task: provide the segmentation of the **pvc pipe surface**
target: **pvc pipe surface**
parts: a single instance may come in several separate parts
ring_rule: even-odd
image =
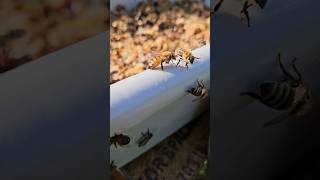
[[[182,65],[177,67],[173,64],[164,67],[164,72],[159,68],[156,70],[147,70],[139,74],[115,83],[111,85],[110,92],[110,109],[111,113],[110,120],[112,126],[110,133],[120,132],[130,128],[134,125],[139,123],[159,110],[187,95],[185,91],[194,86],[197,79],[203,80],[207,87],[209,87],[208,77],[210,69],[210,45],[208,45],[198,49],[193,52],[195,56],[200,58],[200,60],[196,60],[187,70],[184,66],[183,62],[179,63]]]
[[[184,63],[180,62],[181,66],[177,66],[174,64],[170,64],[164,67],[164,71],[159,68],[155,70],[148,70],[118,82],[111,85],[110,90],[110,136],[121,133],[128,135],[132,140],[128,147],[123,147],[115,148],[111,145],[111,159],[116,165],[121,166],[133,159],[177,130],[200,113],[209,108],[208,104],[208,99],[192,102],[196,97],[187,93],[186,90],[197,85],[197,80],[202,80],[208,90],[210,89],[210,45],[206,45],[193,51],[194,56],[199,57],[199,60],[195,60],[193,64],[189,66],[188,70],[184,67]],[[147,148],[138,148],[135,142],[146,129],[150,129],[154,136]]]
[[[116,149],[112,145],[110,149],[110,161],[114,161],[114,164],[120,167],[124,165],[140,155],[177,130],[198,115],[209,108],[208,98],[202,101],[192,103],[193,97],[184,92],[189,88],[197,85],[196,80],[203,80],[205,85],[209,90],[210,62],[210,45],[207,45],[194,51],[194,55],[201,59],[195,62],[187,71],[183,66],[183,61],[180,67],[175,67],[175,65],[165,66],[162,72],[160,68],[156,70],[148,70],[115,83],[110,86],[110,136],[122,133],[128,135],[131,139],[130,144],[125,147],[120,147]],[[128,10],[132,10],[137,4],[144,0],[112,0],[110,4],[111,11],[118,5],[124,5]],[[152,140],[144,147],[138,148],[136,142],[141,137],[141,132],[145,132],[148,128],[153,134]],[[205,0],[205,5],[210,7],[210,0]]]

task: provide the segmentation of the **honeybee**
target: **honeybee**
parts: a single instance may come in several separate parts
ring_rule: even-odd
[[[139,147],[146,145],[152,137],[153,135],[149,130],[149,128],[146,133],[141,132],[141,136],[142,135],[138,140],[137,142]]]
[[[200,81],[200,83],[198,79],[197,81],[197,86],[196,88],[192,88],[186,91],[187,92],[195,96],[199,97],[198,99],[194,99],[193,102],[199,100],[199,99],[203,99],[207,97],[208,93],[208,92],[203,83],[203,80]]]
[[[303,83],[301,75],[297,68],[295,64],[297,58],[293,59],[291,64],[295,72],[297,77],[295,77],[291,74],[286,69],[281,61],[280,53],[278,53],[278,61],[281,69],[285,76],[284,80],[277,82],[266,82],[260,84],[260,94],[252,92],[245,92],[240,95],[247,95],[253,98],[258,100],[267,106],[276,110],[283,111],[287,111],[289,115],[302,115],[306,113],[310,110],[312,106],[311,93],[308,87]]]
[[[122,134],[115,134],[114,136],[110,138],[110,144],[111,142],[110,146],[111,145],[113,144],[117,149],[117,144],[121,146],[126,145],[130,143],[130,137],[126,135]]]
[[[264,9],[265,6],[267,2],[267,0],[246,0],[246,2],[245,0],[242,8],[240,12],[241,20],[243,16],[243,14],[246,18],[248,23],[248,27],[250,27],[250,19],[248,9],[250,7],[256,5],[260,7],[260,9]],[[215,6],[212,12],[211,13],[212,15],[216,13],[219,10],[221,6],[224,1],[225,0],[220,0]]]
[[[192,50],[181,49],[183,48],[178,48],[177,50],[176,48],[175,55],[179,57],[178,63],[175,65],[178,66],[181,60],[185,61],[186,64],[185,64],[188,70],[188,64],[190,64],[188,63],[193,64],[194,60],[199,59],[199,58],[194,56],[191,51]]]
[[[170,51],[165,51],[155,55],[152,59],[150,64],[148,65],[150,69],[153,69],[160,65],[161,65],[161,69],[163,70],[163,63],[167,63],[166,64],[170,63],[170,61],[176,60],[176,56],[175,56],[174,52]]]

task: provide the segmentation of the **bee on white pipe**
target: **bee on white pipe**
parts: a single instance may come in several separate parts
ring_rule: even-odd
[[[301,75],[296,66],[295,63],[297,59],[295,57],[292,61],[292,67],[296,74],[296,77],[288,72],[281,61],[280,52],[278,55],[278,61],[281,69],[285,76],[284,80],[277,82],[266,82],[260,84],[260,94],[252,92],[245,92],[240,95],[247,95],[253,98],[258,100],[267,106],[276,110],[283,111],[287,111],[291,115],[304,115],[312,108],[312,104],[311,93],[308,87],[303,83]]]
[[[176,59],[176,57],[174,53],[175,52],[169,51],[163,51],[165,52],[158,53],[152,52],[153,56],[150,63],[149,62],[148,68],[153,69],[159,66],[160,65],[161,65],[161,69],[164,70],[163,67],[163,63],[169,64],[172,61]]]
[[[115,147],[116,149],[117,147],[117,145],[123,146],[129,144],[130,142],[130,137],[126,135],[122,134],[114,134],[114,136],[110,137],[110,145],[114,145]]]
[[[140,147],[146,145],[153,136],[153,135],[149,130],[149,128],[146,133],[141,132],[141,136],[142,135],[138,140],[137,143],[139,148]]]
[[[195,96],[200,97],[198,98],[193,100],[193,102],[198,100],[206,98],[208,96],[208,92],[203,83],[203,80],[200,81],[200,83],[198,79],[197,81],[197,86],[196,88],[192,88],[186,91],[187,92]]]
[[[191,51],[192,50],[181,49],[183,48],[178,48],[177,50],[176,48],[175,55],[177,57],[179,57],[178,61],[179,62],[175,65],[178,66],[181,60],[185,62],[186,63],[185,65],[187,68],[188,70],[188,64],[193,64],[196,59],[200,59],[199,58],[194,56]]]
[[[243,15],[247,20],[248,27],[250,27],[250,18],[248,10],[249,7],[254,6],[258,6],[261,8],[259,9],[264,9],[265,6],[267,2],[267,0],[245,0],[242,7],[242,8],[240,12],[240,16],[242,20],[243,19]],[[213,11],[210,13],[213,15],[219,10],[222,5],[224,1],[225,0],[220,0],[214,7]],[[242,1],[244,0],[239,0]]]

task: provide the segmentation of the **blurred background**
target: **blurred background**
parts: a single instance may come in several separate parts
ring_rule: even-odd
[[[27,0],[12,0],[8,1],[0,1],[0,20],[1,24],[0,29],[0,73],[4,72],[27,62],[32,61],[40,57],[92,36],[98,34],[107,30],[109,26],[109,16],[107,16],[109,8],[109,0]]]

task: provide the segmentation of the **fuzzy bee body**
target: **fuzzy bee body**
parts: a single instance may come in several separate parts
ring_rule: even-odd
[[[181,60],[185,62],[186,63],[185,65],[187,68],[188,70],[188,64],[193,64],[193,63],[196,59],[200,59],[199,58],[194,56],[190,50],[187,50],[185,49],[180,48],[175,51],[175,55],[179,57],[179,59],[177,64],[178,66]]]
[[[167,51],[163,52],[159,54],[152,58],[150,65],[149,63],[149,68],[152,69],[153,69],[159,66],[160,64],[161,66],[162,71],[163,69],[163,63],[166,63],[167,64],[174,59],[175,60],[176,58],[174,53],[170,51]]]
[[[141,136],[142,135],[138,140],[137,142],[139,147],[146,145],[153,136],[153,135],[149,130],[149,128],[146,133],[141,132]]]
[[[123,146],[129,144],[130,142],[130,137],[126,135],[122,134],[116,134],[110,138],[110,144],[111,142],[110,146],[111,145],[113,144],[117,149],[117,145]]]
[[[186,91],[189,93],[195,96],[199,97],[199,99],[203,99],[206,97],[207,97],[208,93],[208,92],[204,85],[202,81],[201,82],[197,81],[198,85],[196,88],[192,88]],[[198,100],[198,99],[194,99],[196,100],[192,100],[194,101]]]
[[[287,79],[285,81],[277,82],[267,82],[260,84],[260,94],[255,93],[253,92],[249,92],[241,93],[241,95],[248,95],[253,98],[258,100],[267,106],[276,110],[283,111],[287,111],[291,114],[296,114],[300,115],[304,114],[309,111],[312,105],[311,99],[311,95],[310,91],[306,85],[302,82],[300,74],[295,65],[296,58],[294,59],[292,64],[293,68],[298,76],[298,78],[296,78],[287,71],[284,67],[280,59],[280,52],[278,58],[281,68]]]

